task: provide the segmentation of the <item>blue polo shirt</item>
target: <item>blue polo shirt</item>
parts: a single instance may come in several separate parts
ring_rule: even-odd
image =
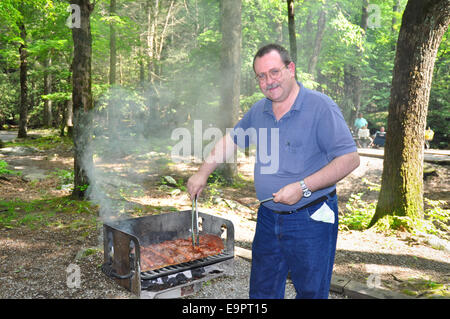
[[[265,98],[255,103],[231,131],[230,135],[236,144],[241,147],[247,147],[251,144],[257,144],[254,172],[254,181],[257,198],[261,200],[269,197],[283,187],[291,183],[300,181],[325,166],[336,157],[349,153],[357,151],[354,140],[338,106],[331,98],[319,92],[311,90],[298,83],[300,87],[299,93],[292,107],[281,119],[277,121],[273,112],[271,100]],[[309,203],[335,189],[335,185],[312,193],[311,197],[302,199],[294,205],[287,205],[270,201],[263,204],[267,207],[274,210],[283,211],[293,210]]]

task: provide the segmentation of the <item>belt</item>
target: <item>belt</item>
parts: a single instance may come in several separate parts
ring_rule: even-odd
[[[288,215],[294,213],[298,211],[315,205],[325,201],[328,199],[328,196],[332,197],[336,195],[336,190],[334,190],[328,194],[318,198],[315,200],[301,207],[291,211],[277,211],[273,210],[273,212],[279,214],[284,215]]]

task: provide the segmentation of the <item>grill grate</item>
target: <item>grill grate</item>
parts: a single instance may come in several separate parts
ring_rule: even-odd
[[[226,274],[233,274],[234,242],[234,227],[231,221],[215,216],[199,212],[199,217],[202,221],[201,233],[214,235],[223,238],[225,249],[219,254],[147,271],[140,271],[141,247],[179,238],[188,238],[191,234],[191,230],[185,226],[190,224],[192,211],[182,211],[164,214],[146,216],[108,222],[103,224],[104,260],[102,271],[108,276],[114,279],[117,283],[140,297],[147,298],[177,298],[191,293],[200,286],[201,282]]]
[[[235,255],[228,253],[224,252],[219,254],[210,256],[204,258],[165,267],[153,270],[141,272],[141,279],[146,280],[150,280],[155,279],[162,276],[166,276],[172,274],[195,268],[202,267],[222,261],[233,258]]]

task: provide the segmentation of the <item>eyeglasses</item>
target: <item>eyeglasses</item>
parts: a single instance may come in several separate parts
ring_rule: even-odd
[[[284,65],[281,68],[277,69],[272,69],[267,72],[268,73],[263,73],[257,74],[255,75],[255,79],[261,83],[267,81],[268,78],[267,75],[268,74],[272,80],[278,80],[281,76],[281,70],[286,67],[288,66]]]

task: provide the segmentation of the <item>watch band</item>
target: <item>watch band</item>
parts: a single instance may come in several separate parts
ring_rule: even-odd
[[[305,183],[304,180],[301,180],[300,183],[303,193],[303,197],[307,198],[311,196],[312,194],[312,193],[308,188]]]

